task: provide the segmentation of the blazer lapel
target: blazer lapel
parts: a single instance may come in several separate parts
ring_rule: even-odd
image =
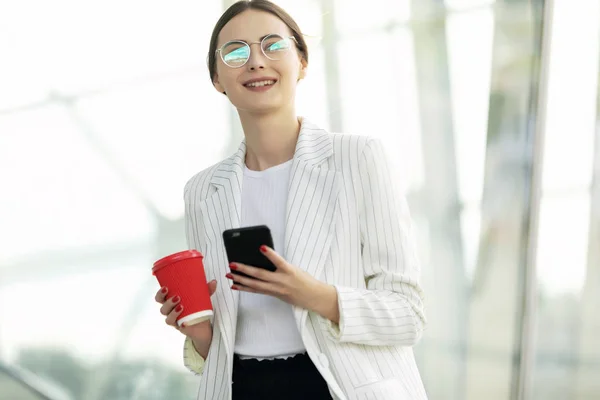
[[[242,142],[236,154],[225,160],[218,166],[211,180],[211,185],[217,190],[201,204],[201,208],[206,225],[205,232],[211,253],[204,256],[211,261],[215,276],[211,277],[218,280],[217,292],[212,296],[213,308],[221,310],[215,322],[220,330],[228,357],[233,356],[237,316],[239,293],[230,289],[224,278],[225,274],[229,272],[227,257],[223,242],[222,234],[224,230],[240,227],[241,219],[241,196],[243,177],[243,170],[246,148],[245,142]]]
[[[287,206],[287,213],[284,254],[287,261],[318,278],[321,274],[326,259],[328,255],[334,230],[334,212],[337,204],[339,179],[340,173],[336,172],[334,168],[329,168],[328,160],[333,154],[333,142],[331,136],[325,131],[317,127],[304,119],[295,152],[290,178]]]
[[[333,141],[329,134],[308,121],[303,119],[300,133],[294,157],[290,179],[287,206],[287,214],[284,252],[286,260],[293,265],[303,269],[318,279],[322,272],[332,241],[334,230],[334,212],[337,205],[340,174],[333,168],[329,168],[328,160],[333,154]],[[306,324],[307,310],[294,307],[294,311],[297,323],[301,333]]]

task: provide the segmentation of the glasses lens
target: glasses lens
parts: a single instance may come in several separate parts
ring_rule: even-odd
[[[289,50],[291,46],[290,40],[282,37],[278,35],[270,35],[263,39],[262,44],[262,49],[266,57],[273,60],[278,60],[282,58]]]
[[[224,45],[221,50],[221,55],[224,63],[231,67],[239,67],[245,64],[249,57],[250,53],[250,49],[248,45],[242,42],[229,42]]]

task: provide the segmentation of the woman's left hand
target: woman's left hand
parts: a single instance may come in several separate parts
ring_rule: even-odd
[[[237,263],[229,264],[232,270],[245,273],[253,278],[241,276],[237,274],[226,274],[227,278],[234,281],[231,289],[248,292],[269,295],[296,306],[317,312],[321,305],[334,295],[337,304],[337,294],[335,288],[320,281],[301,269],[289,263],[272,249],[266,246],[261,246],[261,252],[277,267],[276,271],[272,272],[264,269]]]

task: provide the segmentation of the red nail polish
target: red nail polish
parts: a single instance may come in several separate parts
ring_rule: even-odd
[[[228,273],[225,275],[227,279],[229,279],[233,280],[234,278],[232,274],[230,273]]]
[[[186,326],[185,322],[184,324],[183,322],[181,325],[181,328],[185,328]]]
[[[232,285],[231,289],[234,290],[239,290],[239,289],[236,285]]]
[[[165,287],[164,286],[161,290],[162,295],[163,294],[166,294],[167,292],[167,288]]]
[[[180,301],[180,297],[179,296],[175,296],[172,300],[173,303],[176,303]]]
[[[263,244],[260,248],[260,251],[264,253],[268,252],[267,251],[267,247],[264,245]]]
[[[181,312],[183,308],[184,307],[180,304],[176,307],[175,311],[177,312]]]
[[[237,266],[233,263],[232,263],[228,266],[230,266],[230,269],[235,270],[237,270]]]

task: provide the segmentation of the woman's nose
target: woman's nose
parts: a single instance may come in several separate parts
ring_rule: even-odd
[[[247,63],[247,68],[252,71],[265,68],[266,58],[262,52],[260,45],[257,43],[255,47],[252,47],[249,59]]]

